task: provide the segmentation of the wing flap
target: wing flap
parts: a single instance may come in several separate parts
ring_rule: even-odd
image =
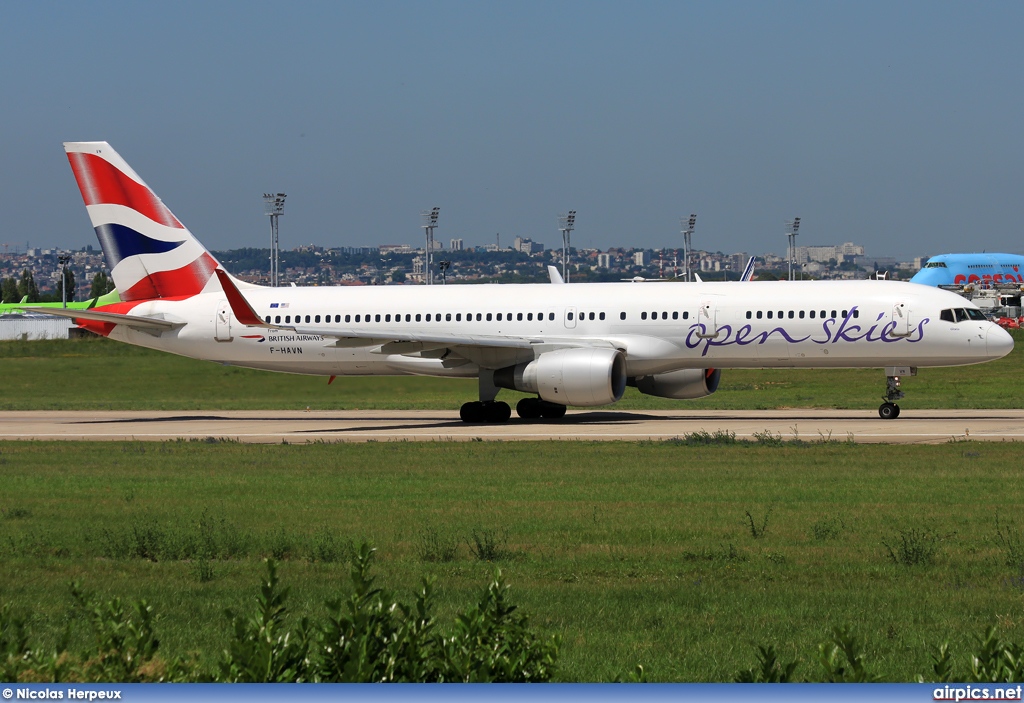
[[[129,326],[139,328],[152,329],[164,331],[184,326],[185,322],[176,322],[158,318],[103,312],[92,310],[75,310],[58,308],[24,307],[24,311],[60,317],[70,318],[74,320],[88,320]]]

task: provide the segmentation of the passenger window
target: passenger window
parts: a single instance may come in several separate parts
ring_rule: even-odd
[[[285,317],[285,322],[286,324],[290,324],[291,320],[291,316],[290,315]]]
[[[267,315],[265,320],[268,325],[271,321],[271,316]]]
[[[523,313],[519,312],[521,313],[517,313],[517,318],[516,316],[517,321],[522,321],[523,319]]]
[[[497,313],[496,316],[496,320],[498,321],[502,321],[502,313]]]
[[[381,315],[379,314],[375,314],[374,319],[375,322],[380,322],[381,320]]]
[[[405,320],[406,322],[410,322],[411,320],[411,316],[410,314],[406,314],[405,316]]]
[[[641,318],[642,320],[646,320],[648,315],[648,313],[644,311],[645,312],[641,312]]]
[[[319,323],[321,318],[321,316],[320,315],[316,315],[315,318],[315,322]]]
[[[768,319],[772,319],[773,317],[773,311],[768,311],[767,313],[767,317]]]
[[[385,322],[390,322],[391,320],[391,316],[390,314],[386,314],[385,317]]]
[[[814,319],[816,315],[816,311],[812,310],[811,310],[809,314],[810,319]]]
[[[593,321],[595,318],[595,313],[591,312],[590,311],[588,318],[589,320]]]
[[[859,318],[859,309],[854,309],[853,312],[853,316],[855,319]]]
[[[940,312],[940,320],[950,322],[955,322],[954,317],[952,309],[945,309]]]
[[[574,320],[573,319],[573,314],[571,311],[567,313],[567,319],[570,321]]]
[[[351,316],[350,314],[346,314],[345,317],[345,321],[346,323],[350,323],[351,321]]]
[[[533,321],[533,313],[531,312],[532,313],[527,313],[527,320],[529,321]]]
[[[831,318],[834,319],[837,317],[837,312],[836,310],[832,310],[831,313]]]
[[[606,313],[603,312],[599,313],[599,319],[603,321],[604,319],[605,321],[605,314]]]
[[[457,322],[461,322],[462,318],[462,314],[461,313],[457,313],[456,316],[456,320]]]
[[[555,315],[552,311],[552,313],[549,313],[549,321],[554,321],[555,317]],[[543,318],[543,314],[541,314],[540,317]]]
[[[420,322],[421,320],[421,314],[416,314],[415,316],[415,320],[416,322]]]
[[[756,318],[758,319],[762,319],[762,310],[761,312],[760,310],[756,312]]]
[[[799,319],[804,319],[805,317],[805,311],[801,310],[798,315]]]
[[[626,312],[620,312],[620,320],[626,320],[627,318]]]
[[[668,313],[666,312],[662,312],[662,320],[667,320],[668,318]]]
[[[672,315],[672,319],[674,320],[678,320],[679,313],[677,312],[679,311],[673,311]]]
[[[492,313],[487,313],[486,316],[486,321],[491,321],[492,319]],[[479,320],[479,316],[478,314],[478,318]]]
[[[477,313],[476,316],[476,321],[481,321],[482,319],[482,315],[481,313]]]
[[[784,311],[779,311],[778,313],[778,317],[779,319],[783,319],[784,315]]]
[[[788,317],[789,319],[793,319],[794,317],[794,311],[789,311],[788,313]]]
[[[746,313],[745,315],[746,319],[751,319],[752,317],[752,315],[751,311],[746,311]]]
[[[847,317],[848,311],[846,310],[842,310],[842,317],[845,319]]]
[[[275,318],[274,322],[279,324],[281,322],[281,318],[278,314],[278,316],[275,316]]]
[[[827,317],[827,311],[823,310],[821,310],[820,313],[820,318],[824,319],[825,318]]]
[[[684,311],[683,314],[683,319],[688,319],[689,315],[688,311]]]

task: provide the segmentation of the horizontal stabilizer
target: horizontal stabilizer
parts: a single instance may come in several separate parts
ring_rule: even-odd
[[[75,320],[88,320],[114,324],[126,325],[131,327],[164,330],[168,330],[183,326],[185,322],[173,322],[163,319],[114,313],[100,312],[93,310],[76,310],[61,308],[24,307],[25,312],[36,313],[68,318]]]

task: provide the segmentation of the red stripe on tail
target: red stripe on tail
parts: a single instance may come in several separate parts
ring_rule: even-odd
[[[70,152],[68,157],[86,205],[107,204],[121,205],[137,211],[155,222],[170,227],[184,229],[183,225],[178,221],[170,211],[149,188],[131,179],[107,161],[96,155],[78,152]]]
[[[184,267],[174,270],[153,273],[138,282],[126,291],[120,292],[122,299],[128,301],[162,298],[175,298],[188,297],[201,293],[218,265],[215,259],[205,251],[198,259]]]

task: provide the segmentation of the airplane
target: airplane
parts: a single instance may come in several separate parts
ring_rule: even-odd
[[[78,310],[84,310],[120,302],[120,298],[116,289],[104,295],[82,301],[69,301],[66,306],[67,309]],[[59,302],[55,303],[28,303],[26,295],[19,303],[0,303],[0,314],[12,314],[23,313],[27,307],[40,308],[65,308],[64,304]]]
[[[960,286],[970,284],[1003,284],[1024,283],[1024,256],[1004,253],[960,253],[958,254],[946,254],[930,257],[922,269],[911,278],[910,282],[934,286]]]
[[[952,292],[894,281],[763,282],[755,284],[650,282],[640,286],[617,283],[509,284],[480,286],[262,287],[233,278],[107,142],[68,142],[63,145],[123,302],[81,311],[37,309],[48,314],[74,318],[80,326],[119,341],[224,364],[289,373],[329,376],[407,374],[478,379],[478,399],[461,405],[460,418],[467,422],[505,422],[511,417],[511,406],[496,398],[502,388],[530,393],[515,406],[520,418],[563,418],[567,407],[605,406],[620,400],[627,385],[653,396],[677,399],[701,398],[716,391],[724,368],[883,368],[887,381],[879,416],[887,420],[900,416],[901,379],[923,367],[968,365],[1001,358],[1014,348],[1009,333],[987,320],[973,304]]]

